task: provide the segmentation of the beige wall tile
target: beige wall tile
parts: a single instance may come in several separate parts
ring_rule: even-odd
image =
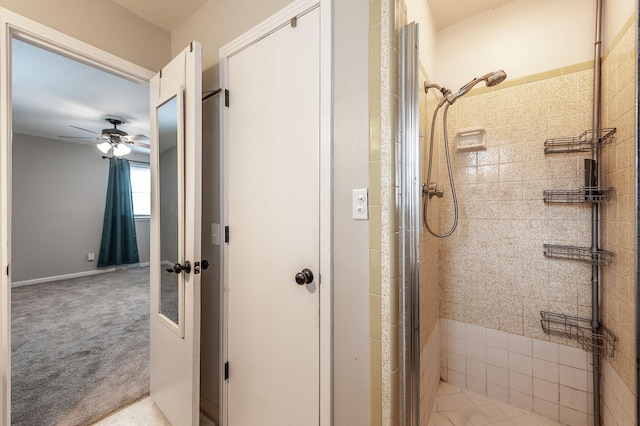
[[[603,244],[605,249],[612,251],[616,254],[613,264],[605,269],[603,283],[603,324],[613,332],[618,338],[615,357],[608,360],[613,368],[604,372],[618,375],[624,384],[635,393],[635,369],[633,360],[636,358],[634,338],[636,331],[634,326],[635,306],[630,301],[634,300],[635,278],[635,235],[636,231],[635,166],[635,157],[636,147],[634,133],[636,128],[635,117],[632,119],[626,114],[635,108],[635,94],[629,95],[626,91],[635,91],[636,56],[635,47],[635,25],[631,25],[607,54],[603,63],[603,111],[608,111],[603,117],[603,127],[617,127],[616,137],[602,152],[603,162],[606,167],[604,171],[607,185],[615,188],[615,196],[612,201],[603,205]],[[605,380],[612,379],[605,376]]]

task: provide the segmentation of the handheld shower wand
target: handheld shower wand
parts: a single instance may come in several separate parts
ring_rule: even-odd
[[[451,94],[450,90],[444,89],[450,93],[445,94],[443,90],[439,90],[443,93],[444,98],[440,101],[439,106],[442,106],[446,101],[451,105],[459,98],[463,96],[477,84],[484,81],[487,87],[492,87],[500,83],[506,79],[507,75],[502,69],[497,71],[488,73],[478,78],[474,79],[460,88],[455,94]],[[440,87],[436,85],[430,85],[433,87]],[[425,85],[425,91],[427,90],[426,83]]]
[[[488,73],[483,76],[479,78],[476,78],[459,89],[459,90],[456,94],[456,98],[463,96],[465,94],[473,87],[478,83],[485,80],[487,87],[492,87],[500,83],[506,79],[506,74],[503,70],[499,70],[494,72]]]
[[[432,88],[439,90],[443,96],[436,108],[433,116],[430,137],[429,159],[427,177],[427,182],[423,188],[423,221],[428,231],[433,235],[440,238],[446,237],[452,234],[455,230],[457,226],[459,216],[457,199],[453,177],[449,149],[446,118],[449,107],[454,104],[457,99],[463,96],[467,93],[478,83],[484,81],[487,87],[492,87],[500,83],[506,79],[507,75],[502,69],[497,71],[488,73],[479,78],[476,78],[463,86],[453,95],[450,90],[435,83],[424,83],[424,89],[426,94]],[[428,221],[428,201],[435,195],[440,199],[443,195],[443,190],[438,190],[436,184],[431,182],[432,163],[435,127],[438,110],[446,103],[443,115],[443,127],[445,151],[448,173],[452,196],[454,209],[454,221],[452,227],[446,232],[442,234],[437,233],[430,228]]]

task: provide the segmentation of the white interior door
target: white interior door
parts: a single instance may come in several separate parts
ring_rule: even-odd
[[[227,117],[225,157],[226,182],[225,201],[229,240],[225,250],[226,277],[225,292],[226,327],[225,332],[228,379],[226,383],[226,424],[230,426],[259,425],[319,425],[320,375],[319,353],[320,233],[320,9],[316,8],[298,17],[295,25],[289,23],[290,15],[265,35],[249,41],[223,61],[230,96]],[[305,269],[313,273],[313,278],[303,273]]]
[[[152,186],[151,249],[150,389],[152,398],[173,425],[197,425],[199,420],[200,325],[201,175],[201,131],[202,127],[201,96],[201,44],[193,42],[152,78],[150,84],[151,125],[152,133],[151,164]]]

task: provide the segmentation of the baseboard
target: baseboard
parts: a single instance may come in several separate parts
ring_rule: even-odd
[[[28,285],[44,283],[69,279],[84,277],[117,271],[117,270],[132,269],[140,267],[145,267],[150,265],[150,262],[143,262],[138,264],[126,265],[120,265],[116,267],[101,269],[61,275],[38,278],[29,280],[18,281],[10,283],[12,288]]]

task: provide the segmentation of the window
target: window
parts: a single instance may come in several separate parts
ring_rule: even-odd
[[[150,213],[151,200],[150,195],[150,170],[148,166],[134,164],[130,163],[130,173],[132,194],[134,215],[136,218],[149,217]]]

